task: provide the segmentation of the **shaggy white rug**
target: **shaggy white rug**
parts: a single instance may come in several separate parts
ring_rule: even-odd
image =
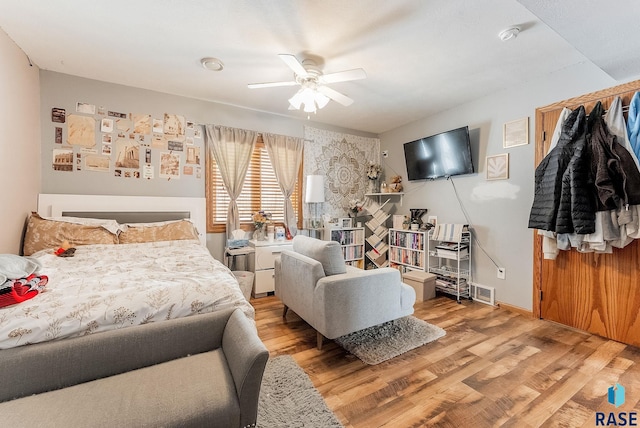
[[[326,405],[323,398],[304,371],[291,356],[285,355],[270,358],[267,363],[263,377],[259,399],[257,422],[258,428],[286,428],[307,427],[342,428],[343,426],[334,414]]]
[[[413,316],[408,316],[337,338],[335,342],[367,364],[374,365],[390,359],[442,337],[446,334],[445,330],[437,326],[428,323]]]

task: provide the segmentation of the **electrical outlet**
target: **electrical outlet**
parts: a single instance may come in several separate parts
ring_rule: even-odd
[[[497,270],[497,278],[500,279],[504,280],[506,277],[506,272],[505,268],[502,267],[498,267]]]
[[[389,156],[389,152],[386,150],[384,151],[382,151],[382,155],[385,159],[386,158]]]

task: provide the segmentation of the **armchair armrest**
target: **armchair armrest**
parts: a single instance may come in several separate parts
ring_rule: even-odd
[[[235,383],[240,407],[241,420],[240,426],[255,426],[257,417],[259,394],[264,370],[269,357],[269,353],[265,346],[259,338],[255,326],[240,310],[236,310],[230,316],[225,328],[222,339],[222,348]]]
[[[402,283],[400,273],[396,268],[382,268],[373,270],[350,270],[346,273],[323,278],[319,280],[314,292],[314,321],[316,325],[316,329],[326,337],[331,339],[393,319],[412,314],[415,301],[415,291],[407,285]]]

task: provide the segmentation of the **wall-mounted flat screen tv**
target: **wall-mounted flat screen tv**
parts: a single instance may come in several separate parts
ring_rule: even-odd
[[[470,174],[474,172],[472,160],[468,126],[460,128],[415,140],[404,144],[404,149],[408,180],[418,180],[433,179],[458,175]]]

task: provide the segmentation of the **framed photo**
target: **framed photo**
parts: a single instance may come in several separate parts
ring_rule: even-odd
[[[340,218],[338,225],[343,228],[348,228],[352,227],[352,219],[350,218]]]
[[[429,223],[433,225],[435,227],[437,224],[437,216],[435,216],[431,215],[433,216],[428,216],[427,221],[427,223]]]
[[[486,157],[486,180],[500,180],[509,178],[509,156],[507,152],[502,154],[489,156]]]
[[[503,127],[503,148],[508,148],[528,144],[528,136],[529,132],[528,127],[528,117],[505,123]]]

